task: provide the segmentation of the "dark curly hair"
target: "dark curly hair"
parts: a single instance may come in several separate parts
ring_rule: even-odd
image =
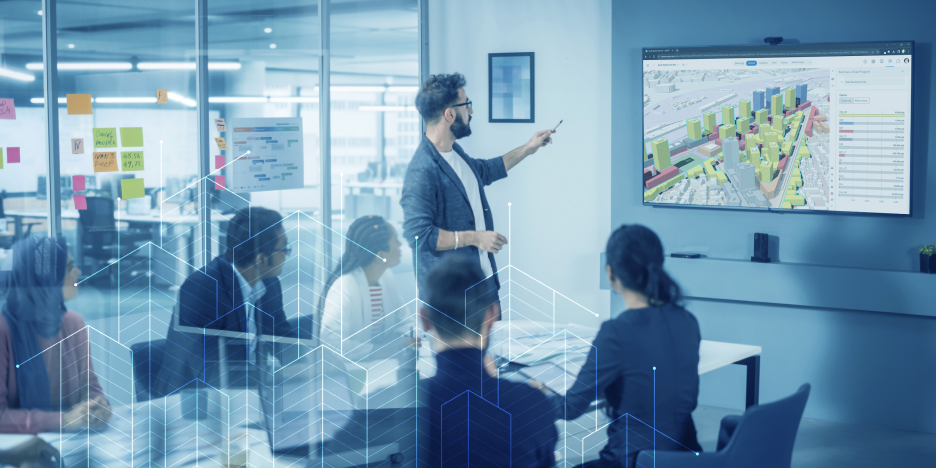
[[[458,90],[466,85],[465,77],[458,72],[451,74],[443,74],[431,75],[421,87],[415,101],[418,112],[427,123],[435,123],[443,115],[445,109],[458,102]]]

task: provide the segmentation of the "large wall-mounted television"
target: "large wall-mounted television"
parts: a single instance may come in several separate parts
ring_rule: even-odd
[[[716,207],[729,209],[839,212],[909,216],[911,204],[911,115],[914,42],[905,42],[755,46],[646,48],[642,49],[643,153],[642,185],[644,204],[656,206]]]

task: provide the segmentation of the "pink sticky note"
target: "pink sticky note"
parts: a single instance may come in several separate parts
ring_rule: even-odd
[[[74,194],[73,197],[75,208],[78,210],[87,210],[86,196],[82,194]]]
[[[15,108],[13,99],[3,98],[0,101],[0,119],[6,119],[15,120],[16,118]]]
[[[215,189],[217,190],[221,190],[225,188],[225,176],[215,176]]]
[[[218,169],[222,168],[225,164],[225,156],[221,155],[216,155],[215,158],[215,168]]]
[[[20,163],[20,147],[7,147],[7,163]]]
[[[85,191],[85,176],[80,175],[78,176],[72,176],[73,180],[72,189],[74,191]]]

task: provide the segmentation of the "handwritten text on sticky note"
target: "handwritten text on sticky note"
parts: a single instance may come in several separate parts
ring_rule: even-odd
[[[129,152],[121,152],[122,168],[123,171],[140,171],[144,170],[144,166],[143,151],[131,151]]]
[[[71,154],[84,154],[84,147],[82,138],[72,138],[71,141]]]
[[[226,126],[225,121],[222,117],[218,119],[214,119],[215,124],[218,132],[226,132]]]
[[[157,103],[160,104],[164,104],[168,103],[168,96],[167,89],[157,89]]]
[[[4,99],[0,99],[0,119],[4,119],[15,120],[16,118],[15,108],[13,99],[2,98]]]
[[[118,170],[117,158],[116,157],[116,152],[93,152],[94,172],[113,172]]]
[[[93,128],[94,144],[94,148],[106,148],[117,147],[117,133],[116,128]]]
[[[214,138],[219,150],[228,150],[225,140],[223,137],[217,137],[219,138]]]

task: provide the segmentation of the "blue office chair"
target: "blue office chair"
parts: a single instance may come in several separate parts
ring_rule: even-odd
[[[640,452],[637,461],[640,465],[661,468],[736,468],[748,467],[769,468],[790,468],[793,448],[798,428],[810,391],[809,383],[802,385],[795,394],[772,403],[753,406],[747,409],[742,416],[734,415],[726,416],[722,421],[717,451],[700,453],[698,456],[691,452],[657,451],[655,465],[653,452]]]

